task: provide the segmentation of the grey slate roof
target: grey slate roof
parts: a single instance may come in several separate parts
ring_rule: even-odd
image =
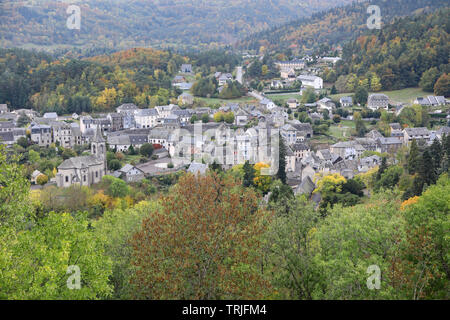
[[[135,115],[138,116],[158,116],[158,113],[156,109],[152,108],[148,109],[142,109]]]
[[[9,132],[0,132],[0,143],[3,142],[13,142],[14,140],[14,136],[12,131],[7,131]]]
[[[58,165],[58,169],[66,169],[81,168],[85,168],[89,166],[103,164],[103,161],[99,158],[93,155],[88,155],[90,156],[83,156],[75,157],[65,160],[59,167]]]
[[[200,163],[192,162],[189,167],[187,171],[195,174],[200,173],[200,174],[204,174],[208,168],[209,167],[205,164]]]

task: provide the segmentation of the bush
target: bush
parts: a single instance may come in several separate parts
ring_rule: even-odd
[[[144,143],[140,149],[140,154],[148,158],[152,156],[154,149],[153,145],[148,143]]]
[[[37,178],[36,180],[37,184],[42,185],[40,186],[45,185],[48,181],[48,176],[44,174],[40,174]]]
[[[121,168],[121,164],[119,160],[115,159],[114,159],[108,162],[108,169],[111,171],[115,171],[120,169]]]

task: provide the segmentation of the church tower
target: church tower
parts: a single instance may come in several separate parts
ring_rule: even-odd
[[[106,172],[106,144],[105,140],[102,135],[100,127],[100,125],[97,125],[97,128],[93,139],[91,143],[91,154],[95,156],[103,161],[104,165],[105,174]]]

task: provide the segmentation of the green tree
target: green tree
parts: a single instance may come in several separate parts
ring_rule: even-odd
[[[148,158],[150,158],[153,153],[154,149],[153,145],[148,143],[146,143],[142,145],[139,151],[140,151],[140,154]]]
[[[289,214],[278,214],[270,227],[267,237],[267,266],[265,266],[266,273],[270,273],[273,287],[279,291],[282,299],[299,299],[304,300],[313,298],[315,292],[319,287],[321,279],[321,267],[316,258],[319,251],[319,246],[318,242],[315,238],[320,216],[311,203],[310,203],[303,197],[298,197],[290,201],[290,207]]]
[[[367,131],[367,129],[363,120],[360,112],[354,112],[353,117],[355,123],[355,127],[356,135],[359,137],[363,137]]]
[[[25,170],[23,166],[19,165],[19,157],[8,155],[8,157],[4,146],[0,144],[0,226],[11,226],[15,228],[21,228],[33,215],[33,211],[29,195],[29,188],[30,184],[24,175]]]
[[[434,91],[434,87],[436,82],[439,77],[439,70],[435,67],[433,67],[423,73],[421,79],[419,83],[420,87],[425,91],[429,92],[433,92]]]
[[[390,272],[392,263],[399,255],[399,249],[398,242],[405,237],[404,228],[404,222],[399,209],[398,192],[386,191],[382,193],[373,195],[367,203],[345,208],[336,205],[330,213],[319,226],[316,239],[320,245],[320,252],[316,257],[319,266],[320,276],[319,290],[314,291],[313,299],[340,299],[344,300],[365,299],[388,299],[403,298],[402,294],[394,289],[394,283]],[[380,268],[382,278],[380,290],[369,290],[367,286],[368,278],[368,269],[373,264]]]
[[[285,144],[283,137],[279,133],[279,148],[278,161],[278,165],[277,178],[284,184],[286,184],[287,177],[286,176],[286,160],[287,152]]]
[[[89,225],[86,214],[73,216],[67,213],[51,213],[37,224],[20,233],[0,233],[2,252],[0,256],[0,299],[97,299],[110,297],[111,291],[109,279],[111,273],[111,261],[104,253],[103,245],[100,239],[96,237]],[[80,289],[70,289],[67,283],[73,283],[69,277],[75,271],[67,268],[74,265],[80,272]]]
[[[110,171],[114,171],[119,170],[122,166],[119,160],[115,159],[112,159],[112,160],[108,162],[108,168]]]
[[[209,115],[205,113],[205,114],[202,115],[201,119],[203,123],[208,123],[210,119]]]
[[[243,168],[244,173],[243,180],[243,186],[246,187],[250,187],[254,186],[255,171],[254,167],[250,164],[248,160],[244,163]]]
[[[408,172],[411,174],[415,174],[417,171],[419,167],[419,160],[420,155],[418,147],[417,142],[414,138],[411,143],[410,150],[408,158]]]
[[[104,241],[105,254],[110,258],[113,263],[112,267],[111,284],[114,289],[112,299],[132,299],[133,295],[132,288],[129,283],[131,278],[134,273],[133,267],[131,263],[132,247],[130,242],[134,233],[138,232],[144,218],[159,207],[158,202],[152,202],[142,201],[133,208],[122,210],[123,209],[107,210],[103,215],[103,217],[93,222],[95,233]]]
[[[35,164],[33,163],[38,163],[40,161],[40,157],[39,153],[33,150],[29,150],[28,153],[28,158],[29,162]]]
[[[448,285],[450,277],[450,249],[449,230],[450,224],[449,220],[450,204],[450,180],[448,175],[443,175],[435,185],[429,187],[420,198],[417,198],[404,208],[404,216],[406,221],[408,238],[404,242],[402,253],[403,263],[397,266],[397,272],[398,289],[403,291],[407,299],[448,299]]]
[[[356,89],[354,97],[355,102],[364,105],[367,103],[368,97],[368,91],[365,87],[361,86]]]

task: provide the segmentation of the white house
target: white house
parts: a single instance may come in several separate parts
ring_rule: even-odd
[[[139,112],[135,114],[136,127],[139,128],[151,128],[155,126],[158,122],[159,115],[157,110],[155,108],[151,108],[149,109],[143,109],[139,111]]]
[[[340,98],[340,103],[342,107],[351,107],[353,105],[353,101],[352,97],[348,96],[346,97],[344,97]]]
[[[260,106],[264,108],[269,111],[276,108],[277,107],[274,102],[266,98],[265,98],[260,101]]]
[[[300,75],[296,78],[301,81],[303,86],[315,88],[313,89],[323,89],[323,79],[319,77],[310,75]]]
[[[370,94],[368,98],[368,102],[367,107],[372,110],[374,111],[379,109],[383,109],[388,110],[389,102],[389,97],[383,94]]]

